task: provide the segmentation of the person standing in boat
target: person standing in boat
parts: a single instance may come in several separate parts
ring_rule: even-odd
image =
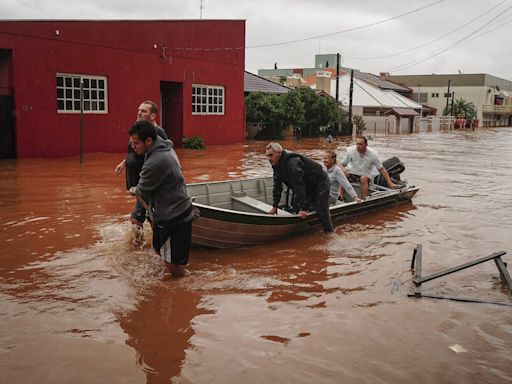
[[[119,176],[125,168],[126,180],[126,186],[127,190],[137,185],[144,161],[144,155],[138,155],[131,146],[131,141],[128,144],[127,156],[116,166],[115,171]],[[156,123],[156,119],[158,110],[156,103],[150,100],[146,100],[139,105],[137,115],[137,121],[145,120],[151,123],[159,136],[165,140],[168,138],[163,128]],[[146,211],[142,205],[137,201],[131,214],[131,218],[132,224],[142,227],[146,217]]]
[[[273,192],[273,208],[267,213],[276,215],[279,204],[283,188],[283,183],[293,191],[293,196],[292,207],[303,220],[307,215],[307,211],[312,207],[316,212],[319,220],[322,225],[324,232],[332,232],[333,228],[329,208],[329,202],[330,186],[328,177],[321,165],[313,161],[302,155],[284,150],[279,143],[271,143],[266,146],[266,156],[273,168],[274,175]]]
[[[367,148],[367,139],[363,136],[356,136],[356,145],[348,148],[345,156],[341,163],[343,171],[349,181],[354,182],[359,182],[363,199],[368,196],[369,186],[370,182],[373,178],[372,174],[375,166],[383,176],[389,188],[395,189],[399,187],[391,179],[387,171],[373,150]],[[346,168],[348,164],[351,164],[351,172]]]
[[[336,204],[339,200],[340,196],[343,197],[343,190],[347,192],[353,201],[362,202],[362,201],[357,195],[357,194],[345,175],[337,163],[337,156],[335,151],[331,150],[325,153],[323,160],[330,183],[330,191],[329,204],[332,205]]]
[[[129,130],[130,138],[133,148],[137,155],[145,155],[145,159],[137,186],[130,189],[130,193],[141,197],[144,201],[149,202],[149,214],[153,229],[153,247],[164,261],[168,270],[173,276],[180,277],[185,275],[185,266],[188,262],[191,243],[192,229],[192,221],[194,217],[194,212],[191,200],[186,191],[185,183],[180,164],[171,140],[164,140],[158,136],[154,127],[149,121],[142,120],[135,123]]]

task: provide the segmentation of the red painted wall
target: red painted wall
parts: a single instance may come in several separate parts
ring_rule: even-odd
[[[128,138],[127,131],[136,118],[136,110],[141,101],[150,99],[160,103],[160,81],[183,82],[183,136],[201,135],[207,145],[244,142],[244,105],[243,90],[244,68],[245,20],[202,21],[0,21],[0,48],[12,49],[12,79],[15,103],[17,148],[18,157],[58,157],[78,154],[80,149],[80,114],[57,113],[56,73],[63,73],[106,76],[108,80],[108,114],[85,114],[84,152],[124,152]],[[212,115],[192,115],[192,84],[225,86],[225,114],[220,116]]]

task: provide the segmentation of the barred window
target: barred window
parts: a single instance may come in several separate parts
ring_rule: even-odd
[[[220,86],[192,85],[192,114],[220,115],[224,115],[224,87]]]
[[[75,113],[80,112],[80,82],[83,81],[83,109],[84,113],[108,113],[107,92],[107,78],[103,76],[95,76],[71,74],[65,74],[57,73],[56,78],[57,100],[57,111],[63,113]]]

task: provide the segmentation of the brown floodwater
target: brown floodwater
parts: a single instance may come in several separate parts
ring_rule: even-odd
[[[134,200],[125,193],[123,176],[114,176],[114,168],[124,154],[87,154],[81,167],[78,158],[0,160],[0,289],[0,381],[7,383],[342,383],[503,383],[512,381],[512,305],[493,261],[424,284],[425,293],[505,303],[509,306],[407,297],[412,288],[411,258],[415,244],[423,244],[423,274],[429,274],[502,250],[508,252],[503,261],[512,262],[512,130],[505,128],[463,132],[459,131],[376,137],[369,142],[382,159],[396,155],[406,164],[405,176],[411,184],[423,186],[413,202],[338,224],[332,237],[312,233],[257,247],[234,250],[192,249],[188,277],[172,280],[149,246],[151,229],[145,229],[146,245],[133,246],[129,214]],[[264,142],[249,142],[245,144],[211,147],[203,151],[178,150],[187,182],[232,179],[272,174],[263,154]],[[349,139],[330,142],[316,140],[284,141],[284,146],[320,160],[323,149],[337,149],[342,155]]]

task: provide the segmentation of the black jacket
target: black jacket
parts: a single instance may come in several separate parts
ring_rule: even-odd
[[[290,152],[283,150],[282,154],[277,165],[273,168],[274,174],[273,197],[273,206],[278,207],[283,188],[283,183],[289,188],[293,190],[294,196],[294,205],[300,210],[307,210],[309,206],[308,198],[314,195],[319,187],[324,185],[328,181],[328,177],[321,165],[299,154]]]

